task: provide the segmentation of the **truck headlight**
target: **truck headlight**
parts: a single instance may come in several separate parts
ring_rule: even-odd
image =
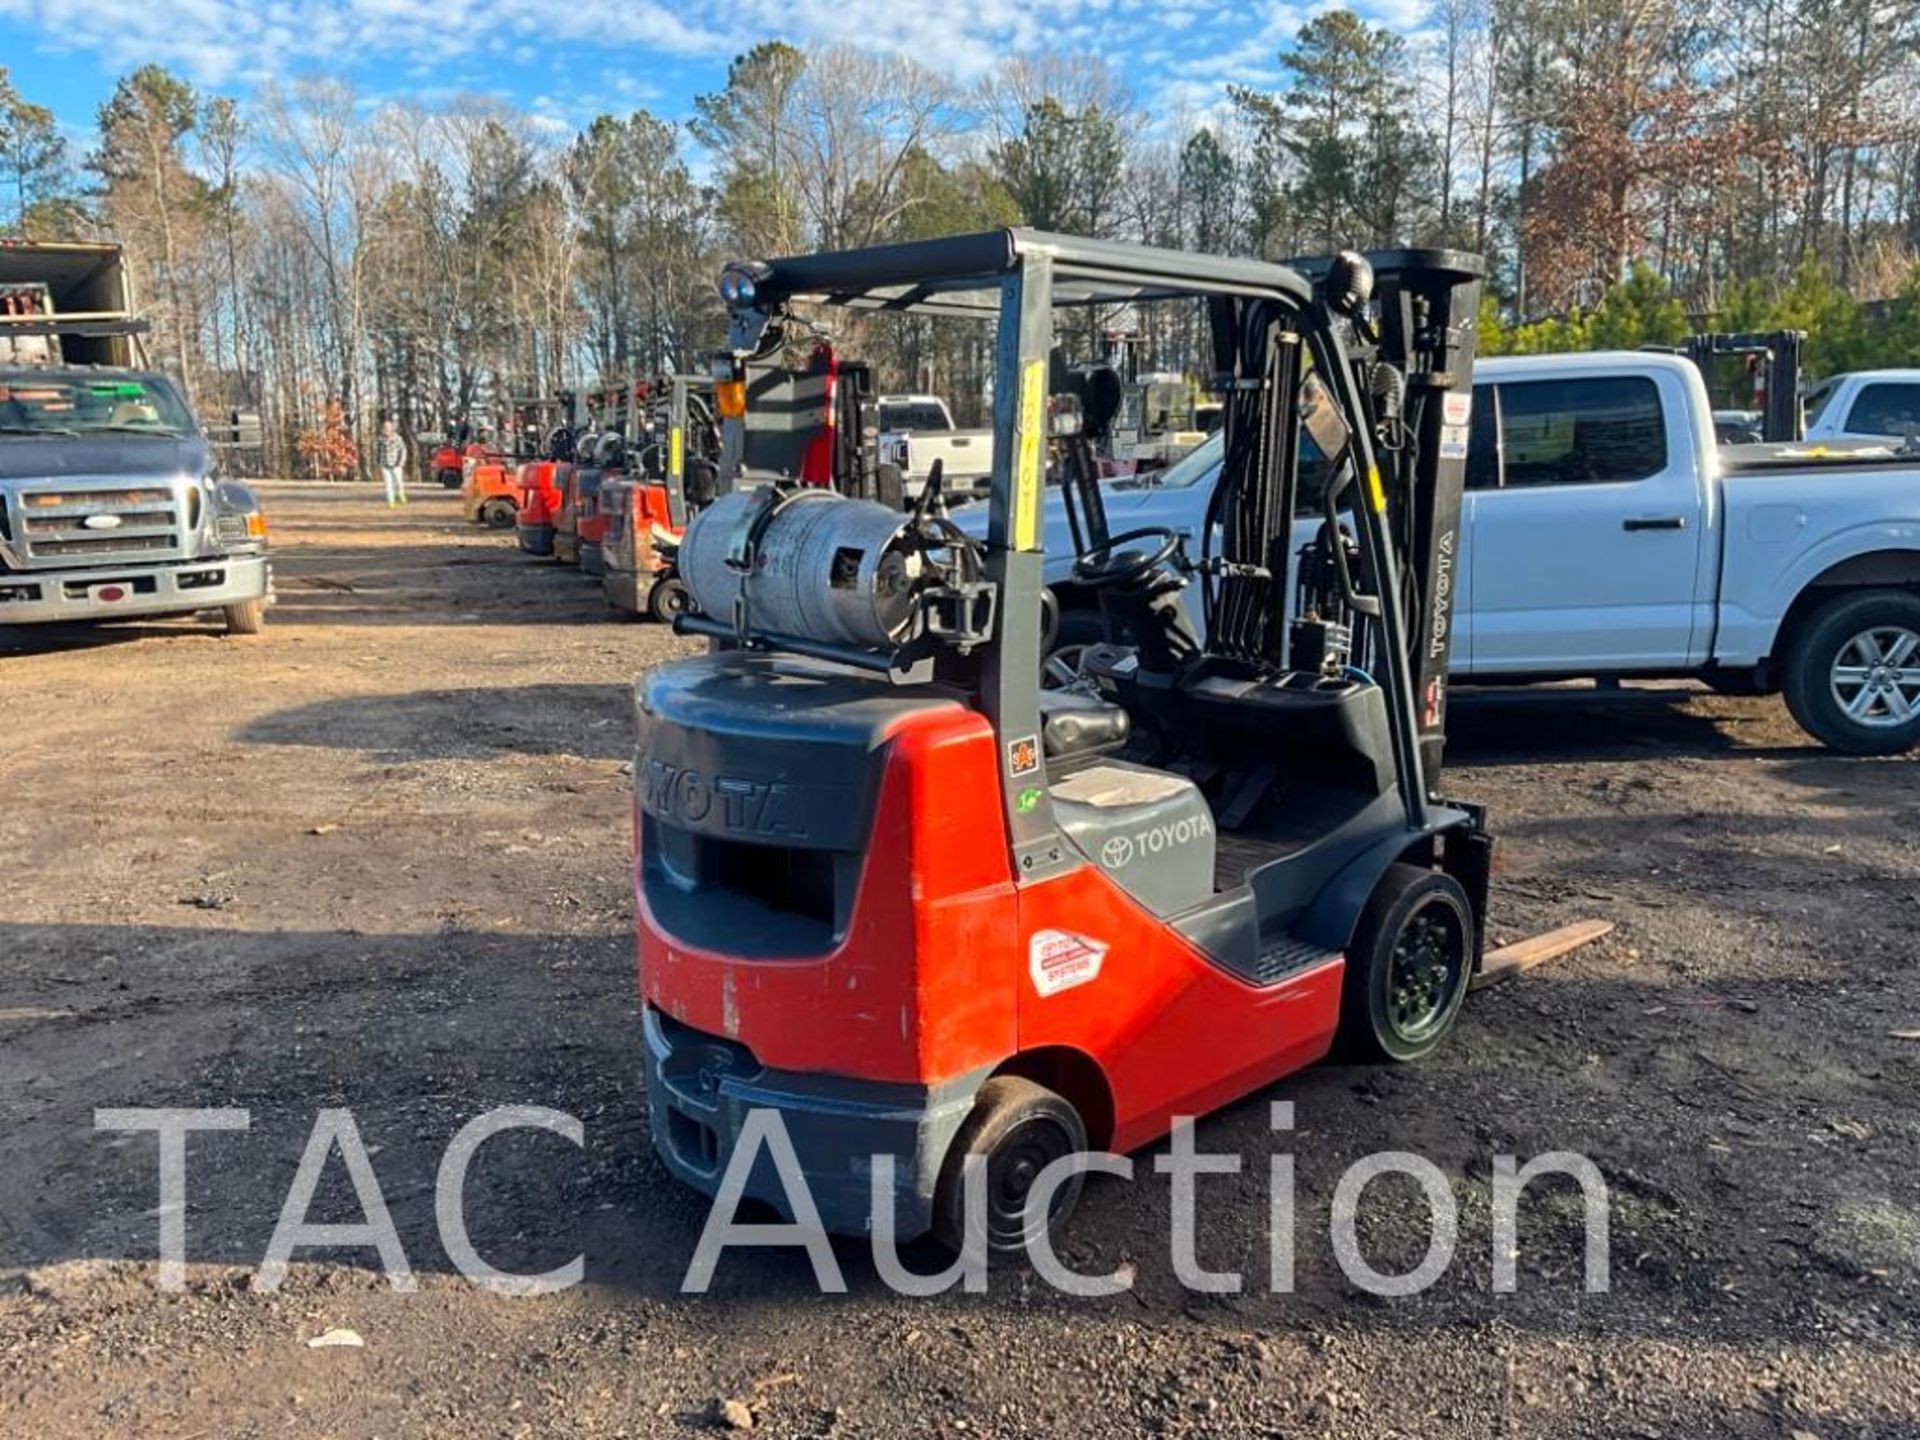
[[[244,514],[224,513],[216,516],[214,522],[214,535],[222,544],[243,544],[266,540],[268,531],[266,517],[258,511]]]
[[[264,543],[267,535],[267,520],[251,489],[235,482],[223,481],[214,487],[211,497],[209,531],[214,542],[223,546],[243,546]]]

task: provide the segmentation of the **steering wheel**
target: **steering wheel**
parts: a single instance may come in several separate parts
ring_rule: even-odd
[[[1181,547],[1184,538],[1179,532],[1163,527],[1145,527],[1114,536],[1075,559],[1072,574],[1075,582],[1090,589],[1113,587],[1139,580],[1173,556]],[[1118,553],[1119,547],[1141,541],[1156,541],[1150,550],[1130,550]]]

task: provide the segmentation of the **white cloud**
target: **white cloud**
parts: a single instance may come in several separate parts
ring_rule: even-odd
[[[1330,0],[1256,0],[1229,8],[1213,0],[973,0],[965,5],[916,3],[912,0],[835,0],[825,5],[795,5],[789,0],[169,0],[0,0],[0,15],[35,32],[41,54],[92,54],[110,73],[157,61],[207,86],[238,90],[301,74],[335,74],[378,96],[470,88],[527,104],[550,126],[574,115],[643,104],[683,114],[690,91],[714,83],[721,62],[767,36],[905,55],[964,82],[984,76],[1008,56],[1053,49],[1104,54],[1156,116],[1216,113],[1232,83],[1271,87],[1281,81],[1277,56],[1310,16],[1330,7]],[[1426,20],[1431,0],[1357,0],[1360,12],[1405,34],[1417,33]],[[546,90],[545,105],[528,98]]]

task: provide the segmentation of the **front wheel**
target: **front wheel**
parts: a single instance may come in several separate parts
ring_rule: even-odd
[[[646,598],[646,611],[650,619],[663,624],[671,625],[675,617],[688,611],[691,605],[690,595],[684,582],[676,575],[668,575],[656,580],[650,588]]]
[[[502,498],[495,498],[486,502],[480,507],[479,516],[481,523],[488,528],[502,530],[514,527],[517,522],[517,508],[512,501]]]
[[[1084,1177],[1078,1173],[1055,1189],[1045,1215],[1029,1225],[1027,1202],[1038,1176],[1052,1163],[1088,1149],[1086,1129],[1076,1109],[1058,1093],[1021,1076],[998,1076],[985,1081],[946,1156],[935,1192],[933,1226],[935,1237],[956,1253],[963,1248],[966,1232],[964,1176],[967,1158],[975,1155],[986,1165],[985,1220],[989,1262],[1011,1261],[1023,1255],[1042,1229],[1052,1234],[1063,1225],[1077,1203]]]
[[[1841,595],[1821,606],[1794,635],[1791,654],[1786,657],[1783,691],[1789,711],[1804,730],[1829,747],[1853,755],[1901,755],[1920,743],[1920,595],[1898,590],[1870,590]]]
[[[450,489],[459,489],[463,481],[463,474],[461,470],[452,468],[442,468],[436,472],[436,478],[443,488]]]
[[[1474,911],[1465,890],[1451,875],[1406,864],[1391,865],[1363,913],[1348,951],[1341,1003],[1340,1049],[1351,1059],[1408,1063],[1432,1053],[1455,1024],[1467,993],[1476,945]]]
[[[265,618],[265,602],[262,597],[224,605],[222,610],[226,633],[230,635],[252,636],[260,634],[264,628]]]

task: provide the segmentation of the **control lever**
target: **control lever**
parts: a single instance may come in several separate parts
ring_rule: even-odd
[[[1377,617],[1383,612],[1378,596],[1361,592],[1354,582],[1344,547],[1334,543],[1330,548],[1336,577],[1345,602],[1355,613]],[[1347,462],[1328,486],[1323,497],[1324,520],[1330,532],[1336,536],[1340,533],[1339,499],[1354,482],[1355,474],[1353,465]]]

